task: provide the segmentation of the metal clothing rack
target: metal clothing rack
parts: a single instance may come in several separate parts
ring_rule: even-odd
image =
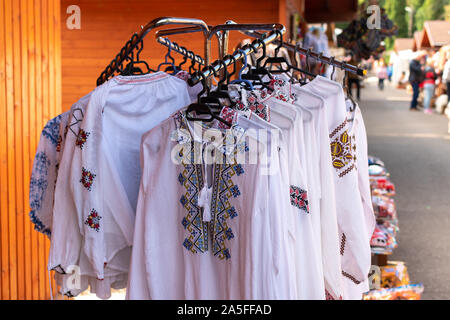
[[[302,54],[307,57],[312,58],[327,64],[352,73],[362,76],[367,75],[367,70],[358,67],[341,61],[336,60],[334,57],[329,57],[325,56],[321,53],[318,53],[311,50],[303,48],[297,45],[294,45],[284,42],[283,41],[282,46],[288,50],[294,53],[298,53]],[[228,45],[228,30],[238,30],[245,34],[254,38],[260,39],[262,36],[262,34],[256,31],[258,29],[229,29],[224,32],[222,39],[222,52],[225,52],[219,57],[222,58],[227,51]],[[188,27],[173,29],[168,29],[159,32],[165,35],[170,35],[179,33],[196,32],[200,31],[200,28],[196,26]],[[226,25],[240,25],[235,22],[231,20],[226,21]],[[272,43],[279,45],[280,43],[277,39]],[[212,34],[213,29],[212,27],[211,32]]]
[[[175,42],[169,40],[168,38],[158,37],[157,42],[184,56],[193,61],[201,65],[206,65],[205,60],[200,56],[195,54],[184,47],[180,46]]]
[[[267,31],[278,30],[281,32],[284,28],[284,26],[278,23],[270,24],[246,24],[228,23],[215,26],[214,27],[210,26],[210,30],[206,40],[209,45],[212,38],[215,34],[217,36],[219,53],[219,59],[221,59],[227,54],[228,48],[229,31],[250,31],[263,30]],[[197,26],[191,26],[193,27],[188,27],[160,30],[156,34],[157,40],[160,44],[164,45],[181,54],[185,55],[184,53],[176,50],[177,44],[167,40],[163,41],[161,37],[179,34],[194,33],[202,30]]]
[[[322,55],[324,54],[311,51],[313,50],[303,48],[297,45],[293,45],[288,43],[283,42],[282,45],[284,47],[288,50],[294,53],[299,53],[305,55],[306,57],[310,57],[327,64],[334,66],[338,68],[358,75],[363,76],[367,75],[367,70],[358,67],[335,59],[332,57],[327,57]],[[256,38],[260,38],[262,35],[261,33],[254,31],[244,31],[243,33],[249,36]],[[279,41],[276,40],[272,43],[279,45]],[[232,21],[228,21],[228,23],[235,23]]]
[[[266,34],[262,34],[260,40],[262,41],[256,43],[252,46],[245,47],[240,51],[232,55],[226,56],[221,59],[217,60],[209,66],[205,67],[202,71],[194,73],[188,81],[189,86],[193,86],[200,82],[202,79],[206,79],[234,63],[234,62],[243,58],[258,50],[264,45],[274,42],[278,37],[283,35],[286,31],[284,25],[281,30],[275,30],[270,32]]]

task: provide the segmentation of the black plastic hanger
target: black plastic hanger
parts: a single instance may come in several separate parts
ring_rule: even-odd
[[[182,70],[182,66],[187,63],[188,59],[188,56],[186,55],[184,55],[184,57],[183,61],[179,64],[177,68],[178,70]],[[185,47],[181,46],[181,50],[185,51],[186,53],[187,51],[187,49]]]
[[[311,77],[317,76],[309,71],[307,71],[303,70],[292,65],[283,57],[278,57],[279,50],[282,48],[283,44],[283,36],[281,32],[277,30],[275,32],[279,35],[280,41],[279,39],[279,44],[275,50],[275,57],[271,57],[267,58],[263,66],[263,68],[269,69],[267,65],[278,64],[280,65],[280,68],[275,70],[271,70],[269,71],[273,74],[288,73],[293,70],[296,71],[300,72]],[[283,68],[283,62],[287,67],[288,68]],[[292,75],[289,75],[291,79],[292,81]]]
[[[230,127],[233,125],[231,124],[214,113],[211,109],[211,107],[220,109],[220,110],[224,107],[218,98],[211,97],[209,96],[210,92],[206,82],[206,78],[202,72],[197,72],[197,75],[202,78],[202,83],[203,87],[202,91],[198,95],[198,101],[189,105],[185,111],[187,120],[192,121],[212,122],[215,119]],[[197,114],[211,115],[209,118],[198,118],[190,116],[191,111]],[[201,97],[206,91],[207,93],[206,97]],[[204,71],[209,69],[205,68]]]
[[[195,56],[194,52],[189,50],[188,53],[188,54],[192,56],[192,61],[190,66],[189,67],[189,73],[191,73],[191,74],[195,72],[195,66],[196,62],[195,60]]]
[[[171,66],[173,68],[172,71],[176,72],[175,60],[171,55],[171,46],[172,44],[170,40],[168,38],[167,41],[169,42],[168,51],[166,55],[165,56],[165,61],[158,65],[157,71],[160,71],[162,66],[167,65]]]
[[[261,62],[266,56],[266,45],[262,40],[258,39],[251,44],[246,45],[251,47],[256,54],[257,50],[255,44],[259,43],[262,45],[263,53],[261,57],[256,61],[256,67],[248,66],[248,72],[242,75],[242,79],[253,81],[253,85],[259,85],[263,88],[270,90],[269,82],[264,82],[261,75],[267,75],[272,81],[273,77],[269,71],[265,68],[261,67]]]
[[[136,53],[136,61],[135,58],[135,53],[131,51],[131,56],[127,57],[130,61],[127,65],[120,73],[122,76],[141,75],[148,74],[152,72],[156,72],[155,70],[151,69],[146,61],[142,60],[140,60],[140,54],[144,48],[144,44],[142,40],[140,43],[136,45],[137,52]],[[140,68],[136,65],[138,65],[141,64],[145,66],[146,68],[146,72],[145,72]]]
[[[228,74],[227,67],[224,61],[222,60],[218,60],[218,64],[220,64],[223,68],[223,76],[219,81],[216,90],[210,92],[210,97],[221,99],[226,99],[228,100],[231,107],[235,104],[230,96],[228,91],[224,88],[224,84],[225,82],[228,78]],[[212,69],[211,69],[215,77],[219,77],[213,65]]]
[[[253,91],[254,89],[252,83],[248,80],[242,78],[242,74],[245,69],[247,68],[248,64],[247,60],[247,56],[244,50],[240,49],[239,49],[233,53],[233,56],[239,52],[240,53],[243,55],[243,67],[240,69],[239,74],[239,78],[231,82],[231,84],[239,84],[244,85],[244,87],[248,90]]]
[[[344,92],[345,92],[348,99],[352,102],[352,106],[350,109],[351,112],[354,112],[356,108],[357,104],[353,98],[352,96],[351,89],[348,85],[348,71],[344,71],[345,73],[343,83]]]

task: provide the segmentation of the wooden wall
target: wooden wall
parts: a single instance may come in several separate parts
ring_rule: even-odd
[[[72,104],[95,87],[96,79],[111,60],[119,51],[125,43],[138,28],[155,18],[163,16],[185,17],[202,19],[210,25],[222,24],[231,19],[239,23],[273,23],[279,21],[279,0],[230,0],[226,1],[200,0],[193,1],[175,0],[162,1],[158,0],[62,0],[61,13],[63,18],[62,25],[62,89],[63,109],[67,110]],[[161,45],[156,43],[153,32],[147,35],[143,55],[150,64],[155,67],[161,62],[166,51]],[[170,37],[175,41],[202,55],[203,49],[202,38],[200,34]],[[78,5],[81,10],[81,30],[68,30],[65,26],[65,20],[69,16],[66,12],[68,5]],[[244,37],[237,32],[233,32],[230,40],[230,49]],[[216,42],[213,42],[213,54],[217,53]],[[173,54],[176,58],[181,56]]]
[[[48,272],[46,271],[49,242],[44,236],[35,232],[29,218],[28,190],[32,164],[41,130],[47,121],[61,112],[60,42],[60,0],[0,0],[0,236],[1,240],[0,251],[0,299],[48,299],[50,295]]]

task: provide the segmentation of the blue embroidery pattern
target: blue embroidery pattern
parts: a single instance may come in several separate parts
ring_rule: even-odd
[[[208,235],[207,224],[203,222],[201,209],[198,205],[198,199],[199,191],[203,186],[203,179],[201,165],[184,165],[184,170],[180,174],[178,179],[180,184],[184,186],[187,192],[181,197],[180,202],[187,211],[187,215],[182,219],[182,226],[191,233],[184,241],[183,245],[186,249],[194,253],[201,252],[206,252],[208,249]]]
[[[231,178],[245,174],[242,165],[236,163],[236,158],[234,158],[234,163],[226,163],[225,157],[228,153],[223,150],[224,161],[220,162],[225,164],[214,164],[214,168],[211,203],[211,222],[203,222],[203,209],[198,206],[198,199],[200,191],[203,187],[204,182],[202,165],[183,164],[183,170],[178,176],[178,182],[185,188],[186,193],[182,195],[179,201],[189,213],[180,221],[184,229],[189,231],[189,236],[184,240],[183,245],[186,249],[194,253],[203,253],[209,250],[209,240],[211,240],[212,254],[222,260],[227,260],[231,258],[230,250],[226,247],[226,242],[235,238],[233,231],[228,225],[227,220],[238,218],[238,213],[235,207],[231,205],[230,198],[237,198],[241,194],[238,186],[236,186]],[[191,162],[194,158],[195,142],[194,143],[189,135],[188,139],[171,139],[179,144],[191,144]],[[234,149],[235,157],[237,152],[248,151],[245,142],[237,145]],[[180,116],[175,118],[178,123],[178,128],[184,129],[188,132]],[[242,150],[238,150],[240,145]]]
[[[238,197],[240,193],[238,186],[232,181],[233,176],[239,176],[245,173],[241,165],[224,165],[216,165],[214,171],[214,181],[212,195],[211,211],[213,215],[213,218],[211,226],[212,240],[213,242],[212,246],[213,254],[222,260],[227,260],[231,258],[231,254],[225,243],[226,240],[232,240],[234,236],[232,229],[227,225],[227,220],[236,218],[238,215],[235,208],[230,204],[229,199]]]
[[[43,152],[38,152],[35,157],[33,168],[32,175],[30,182],[30,193],[29,198],[30,206],[31,210],[29,214],[32,222],[35,226],[34,229],[39,232],[43,233],[50,236],[50,229],[46,227],[38,217],[37,218],[36,212],[40,210],[42,206],[42,202],[45,196],[48,184],[47,175],[48,177],[48,171],[51,163],[47,155]]]
[[[52,142],[51,143],[55,146],[57,146],[60,136],[59,127],[60,129],[61,116],[58,116],[48,122],[44,128],[42,132],[42,135]]]

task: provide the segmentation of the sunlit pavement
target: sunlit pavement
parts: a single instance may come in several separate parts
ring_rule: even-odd
[[[361,106],[367,128],[370,154],[381,158],[385,163],[397,188],[396,204],[398,208],[400,231],[398,238],[399,245],[391,259],[406,262],[412,282],[417,283],[421,282],[425,285],[424,299],[450,299],[450,137],[447,133],[449,120],[443,115],[426,115],[422,112],[409,112],[410,95],[404,90],[394,89],[388,85],[384,91],[378,91],[377,84],[373,78],[366,82],[366,88],[362,89]]]

